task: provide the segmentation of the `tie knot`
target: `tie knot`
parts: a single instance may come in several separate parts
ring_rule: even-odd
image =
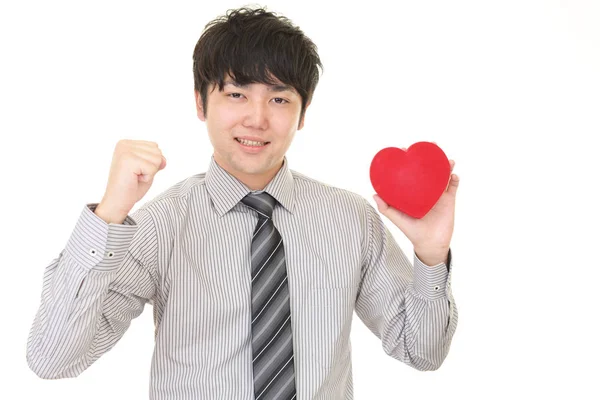
[[[272,196],[265,192],[263,192],[258,194],[250,193],[244,197],[241,201],[244,204],[259,213],[259,217],[271,219],[275,205],[276,201]]]

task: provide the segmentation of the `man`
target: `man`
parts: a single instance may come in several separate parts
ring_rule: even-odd
[[[128,215],[134,204],[142,198],[166,162],[155,142],[123,140],[117,144],[103,201],[86,205],[63,252],[45,270],[42,300],[28,340],[27,357],[30,368],[41,377],[51,379],[77,376],[113,347],[148,302],[153,304],[156,342],[151,371],[150,399],[353,399],[350,331],[353,311],[382,342],[385,353],[420,370],[437,370],[447,355],[457,322],[457,312],[450,288],[450,242],[454,221],[454,204],[458,181],[455,175],[435,207],[423,219],[412,219],[377,199],[379,210],[403,231],[415,246],[414,267],[398,246],[375,209],[359,195],[320,183],[289,168],[285,154],[297,130],[301,129],[322,67],[314,44],[288,20],[262,9],[236,9],[208,24],[193,52],[195,95],[198,118],[205,122],[214,151],[208,170],[178,183]]]

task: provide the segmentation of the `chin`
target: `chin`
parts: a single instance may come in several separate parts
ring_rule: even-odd
[[[244,174],[253,175],[257,175],[265,172],[268,170],[268,166],[264,165],[264,163],[257,164],[255,165],[247,160],[239,160],[238,158],[237,162],[233,162],[231,165],[235,168],[234,169]]]

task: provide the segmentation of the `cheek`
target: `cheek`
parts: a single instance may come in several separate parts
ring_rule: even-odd
[[[272,125],[276,130],[280,136],[291,136],[296,131],[299,119],[299,116],[294,113],[283,113],[276,116],[272,121]]]
[[[217,135],[221,135],[234,128],[238,123],[239,117],[235,114],[231,108],[224,107],[218,108],[216,107],[211,110],[209,110],[208,125],[212,132]]]

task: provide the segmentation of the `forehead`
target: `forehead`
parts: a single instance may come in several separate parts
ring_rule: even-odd
[[[275,84],[259,83],[241,84],[234,79],[229,76],[224,79],[224,88],[228,86],[232,86],[237,88],[246,89],[251,89],[252,85],[257,86],[265,86],[268,91],[273,92],[290,92],[294,94],[298,94],[294,87],[290,85],[285,84],[275,78]]]

